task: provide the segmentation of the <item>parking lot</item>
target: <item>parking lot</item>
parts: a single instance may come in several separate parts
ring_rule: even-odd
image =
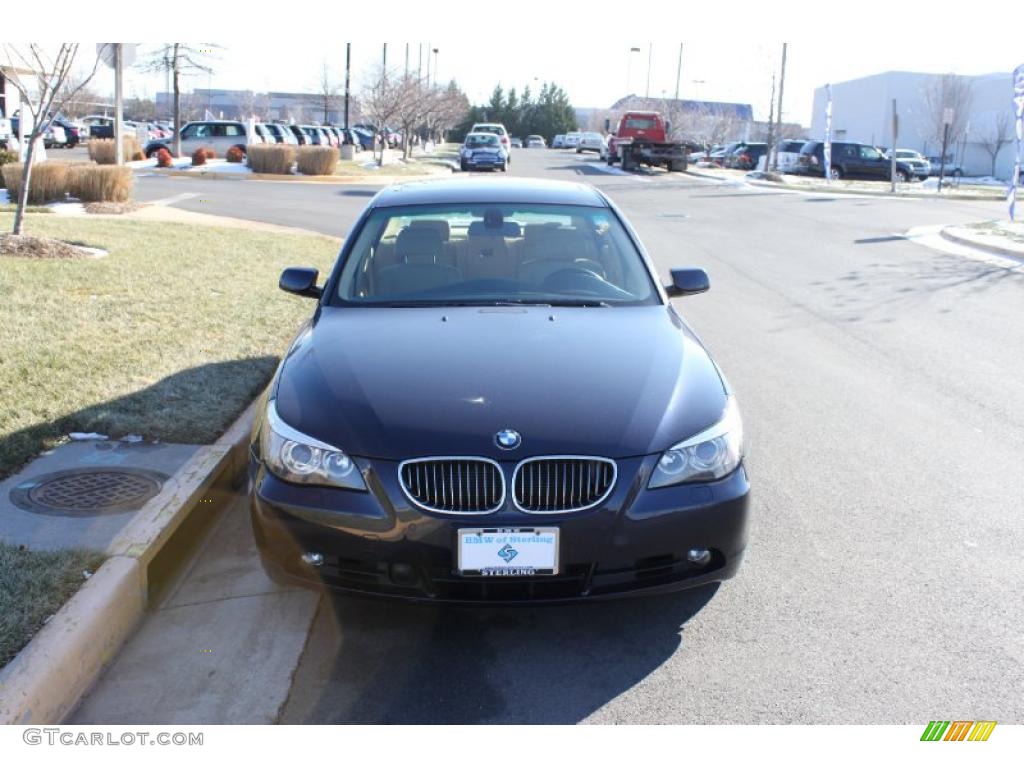
[[[670,266],[700,266],[710,274],[711,292],[674,301],[727,374],[743,411],[754,497],[750,543],[739,577],[727,583],[674,596],[561,608],[448,609],[356,600],[275,587],[260,572],[241,495],[228,507],[199,554],[79,709],[76,722],[571,723],[918,723],[942,714],[1019,723],[1024,714],[1024,657],[1020,509],[1024,483],[1018,461],[1024,449],[1024,331],[1019,322],[1024,265],[932,249],[906,235],[911,228],[978,221],[1003,215],[1002,203],[903,199],[778,190],[660,171],[627,175],[592,156],[557,150],[514,150],[509,174],[575,180],[604,189],[630,218],[667,283]],[[190,210],[345,235],[376,186],[169,178],[141,173],[136,198]]]

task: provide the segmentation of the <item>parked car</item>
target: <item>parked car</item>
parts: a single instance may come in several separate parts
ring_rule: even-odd
[[[928,178],[931,170],[930,163],[920,152],[914,150],[895,148],[895,155],[897,160],[905,162],[910,168],[915,177],[922,181]],[[888,158],[889,153],[885,153]]]
[[[259,142],[265,144],[273,144],[277,143],[277,139],[269,130],[265,124],[261,123],[255,123],[253,128],[256,138],[258,138]]]
[[[229,148],[236,147],[245,153],[247,145],[247,134],[245,124],[239,121],[221,120],[187,122],[180,130],[181,148],[183,154],[190,155],[201,146],[211,148],[219,157],[223,157]],[[154,157],[160,149],[166,149],[173,154],[174,148],[174,138],[168,137],[163,139],[151,141],[144,147],[144,153],[148,159]]]
[[[248,457],[249,505],[254,536],[264,569],[274,581],[417,601],[458,602],[594,600],[674,591],[725,580],[737,574],[747,542],[750,479],[744,463],[743,427],[735,399],[716,363],[669,299],[708,291],[708,275],[700,268],[675,268],[666,287],[632,230],[602,191],[577,183],[518,179],[499,182],[454,180],[392,186],[379,192],[358,219],[323,287],[316,268],[287,268],[278,282],[283,290],[316,304],[259,402]]]
[[[602,156],[607,146],[606,138],[597,132],[583,132],[581,135],[576,147],[577,154],[587,151],[595,152]]]
[[[553,137],[550,147],[553,148],[565,148],[565,134],[558,134]]]
[[[766,153],[768,148],[766,143],[758,143],[747,143],[730,154],[724,157],[724,167],[742,170],[752,170],[756,169]]]
[[[950,156],[946,156],[945,166],[943,171],[945,176],[957,178],[964,175],[962,167],[956,162],[954,157]],[[929,156],[927,159],[929,163],[929,175],[937,177],[942,169],[941,156]]]
[[[79,127],[62,116],[57,116],[52,119],[52,124],[61,128],[64,133],[64,141],[54,144],[63,148],[73,148],[83,141]]]
[[[292,134],[296,140],[297,145],[304,146],[313,144],[312,143],[311,137],[304,131],[302,127],[296,124],[290,124],[285,126]]]
[[[849,178],[891,180],[891,161],[877,148],[870,145],[851,142],[833,142],[831,146],[831,179]],[[802,147],[799,159],[799,174],[824,177],[824,141],[809,141]],[[903,183],[911,180],[916,176],[910,165],[904,161],[897,158],[895,179]]]
[[[517,137],[511,137],[510,140],[510,146],[516,148],[523,148],[523,140]]]
[[[357,142],[361,147],[363,151],[373,151],[375,145],[374,138],[374,134],[358,127],[351,129]]]
[[[471,128],[470,133],[492,133],[498,135],[501,144],[507,155],[507,163],[511,164],[511,146],[509,134],[504,125],[499,123],[476,123]]]
[[[296,145],[298,142],[295,136],[289,129],[287,125],[275,123],[260,124],[268,135],[270,139],[269,143]]]
[[[46,149],[65,146],[68,141],[67,135],[62,126],[51,120],[43,127],[42,136],[43,144]],[[17,111],[14,116],[10,120],[10,137],[16,140],[20,133],[20,117]]]
[[[546,141],[541,135],[529,135],[527,139],[526,146],[528,148],[546,148]]]
[[[779,142],[776,149],[777,157],[778,170],[783,173],[796,173],[799,167],[799,157],[802,147],[806,143],[807,139],[797,139],[795,140],[784,140]]]
[[[470,132],[467,136],[460,150],[460,167],[462,171],[476,170],[482,168],[499,169],[503,172],[507,170],[508,153],[502,146],[499,136],[493,133],[476,133]]]
[[[564,147],[575,149],[579,144],[581,136],[581,132],[572,132],[565,134],[564,143]]]

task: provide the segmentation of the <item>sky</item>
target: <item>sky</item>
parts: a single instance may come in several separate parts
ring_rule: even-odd
[[[487,100],[497,82],[505,88],[531,86],[535,92],[543,81],[555,82],[567,92],[574,106],[606,108],[626,93],[671,97],[675,94],[681,42],[665,40],[578,41],[569,57],[561,44],[548,45],[541,39],[525,53],[522,38],[458,39],[451,37],[408,43],[412,71],[419,67],[420,50],[439,49],[430,70],[444,82],[454,78],[476,104]],[[992,39],[954,46],[904,42],[895,46],[866,47],[863,39],[848,41],[813,39],[788,41],[784,104],[784,120],[810,125],[814,88],[889,70],[902,70],[969,75],[1009,72],[1024,59],[1021,46],[992,44]],[[242,41],[224,43],[214,60],[215,73],[189,78],[184,87],[293,91],[316,91],[324,62],[339,87],[344,83],[345,42],[316,42],[287,40],[274,44],[272,57],[265,44]],[[782,40],[766,42],[734,41],[705,37],[683,42],[678,91],[681,98],[751,103],[758,120],[767,117],[772,75],[780,71]],[[383,58],[383,41],[360,39],[352,43],[352,92],[357,93]],[[151,97],[165,89],[164,78],[132,69],[126,73],[125,94]],[[388,66],[404,70],[406,41],[387,41]],[[96,88],[112,91],[112,77],[108,69],[97,75]],[[154,49],[153,45],[139,44],[139,59]],[[82,46],[85,52],[92,51],[92,43]]]

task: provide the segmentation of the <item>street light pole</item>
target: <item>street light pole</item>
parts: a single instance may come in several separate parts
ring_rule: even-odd
[[[439,51],[438,47],[433,49],[434,59],[434,76],[435,88],[437,83],[439,70],[438,65],[438,57]]]
[[[345,86],[345,101],[344,105],[345,113],[345,126],[346,130],[350,128],[349,117],[350,95],[350,80],[351,58],[351,43],[346,43],[346,63]]]
[[[631,47],[627,55],[627,81],[626,96],[631,95],[631,78],[632,56],[633,53],[640,53],[640,47]]]
[[[429,41],[427,47],[427,60],[426,81],[426,85],[428,89],[430,88],[431,72],[431,47]]]
[[[781,141],[782,137],[782,119],[783,97],[787,52],[787,43],[783,43],[781,70],[779,85],[778,106],[776,118],[778,128],[776,137],[777,141]],[[778,152],[776,149],[773,166],[774,170],[778,171]],[[769,147],[769,155],[771,152],[771,147]]]
[[[649,43],[649,54],[647,75],[645,95],[645,98],[649,98],[650,90],[650,84],[651,68],[653,49],[653,43]]]

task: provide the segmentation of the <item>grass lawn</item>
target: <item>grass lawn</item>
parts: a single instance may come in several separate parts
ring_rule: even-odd
[[[34,214],[27,216],[25,234],[56,237],[110,251],[106,258],[64,261],[23,259],[0,255],[0,401],[0,479],[7,476],[42,451],[58,443],[71,431],[99,432],[117,438],[131,433],[170,442],[207,443],[214,441],[269,380],[289,339],[313,309],[313,302],[286,294],[277,288],[279,274],[286,265],[309,265],[326,273],[338,252],[338,241],[330,238],[144,221],[71,218]],[[13,216],[0,213],[0,231],[10,231]]]
[[[381,167],[366,168],[363,164],[369,160],[347,160],[339,161],[335,175],[344,176],[428,176],[434,174],[437,162],[424,161],[424,157],[404,163],[391,160]]]
[[[16,547],[0,543],[0,668],[6,665],[28,642],[43,625],[48,617],[54,614],[78,589],[85,580],[84,571],[95,572],[104,559],[104,554],[86,551],[38,552],[20,550]]]

